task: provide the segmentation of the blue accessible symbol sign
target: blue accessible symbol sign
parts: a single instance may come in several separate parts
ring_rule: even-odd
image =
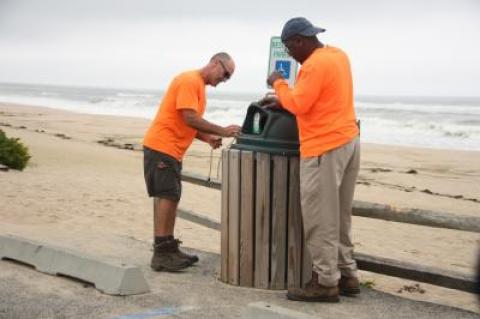
[[[284,78],[288,79],[290,76],[291,65],[291,61],[285,60],[278,60],[276,61],[275,62],[275,71],[276,71],[282,74]]]
[[[270,53],[268,65],[268,70],[267,77],[274,71],[280,72],[288,83],[289,87],[293,88],[296,78],[298,65],[296,61],[288,54],[286,49],[279,36],[275,36],[271,37],[270,46]],[[266,87],[271,88],[271,85]]]

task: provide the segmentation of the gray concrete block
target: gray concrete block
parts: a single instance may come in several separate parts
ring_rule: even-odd
[[[248,304],[246,311],[242,318],[245,319],[313,319],[317,319],[322,318],[316,314],[315,316],[281,307],[269,303],[263,302],[256,302]]]
[[[68,251],[64,249],[43,244],[26,239],[13,236],[4,236],[0,235],[0,259],[10,259],[34,266],[38,271],[54,275],[64,275],[70,277],[79,279],[93,284],[97,289],[106,294],[115,295],[129,295],[145,293],[149,291],[149,287],[140,268],[132,265],[118,264],[92,257],[73,251]]]

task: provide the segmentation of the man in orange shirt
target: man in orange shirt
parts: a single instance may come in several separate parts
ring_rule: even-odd
[[[281,38],[289,54],[302,65],[294,88],[290,89],[280,73],[274,71],[266,81],[275,89],[276,97],[264,99],[263,103],[271,107],[282,107],[296,116],[299,131],[301,160],[300,165],[300,181],[301,203],[306,244],[312,257],[313,267],[312,280],[303,288],[290,288],[286,296],[292,300],[338,302],[338,294],[353,295],[360,293],[356,263],[353,257],[353,246],[351,238],[351,211],[355,184],[359,169],[360,153],[359,131],[353,105],[353,89],[350,65],[347,55],[340,49],[321,43],[315,35],[326,30],[314,26],[303,17],[289,19],[283,28]]]
[[[180,241],[174,238],[174,229],[177,206],[181,196],[181,180],[182,158],[195,137],[207,143],[214,149],[221,146],[221,137],[234,137],[239,133],[241,128],[236,125],[222,127],[209,122],[202,118],[205,110],[206,102],[205,89],[206,85],[216,86],[220,83],[228,80],[233,74],[235,67],[234,60],[226,53],[222,52],[214,55],[206,66],[198,70],[187,71],[178,75],[174,78],[164,96],[157,113],[144,138],[144,175],[148,193],[150,197],[154,197],[154,252],[151,262],[151,268],[156,271],[178,271],[187,267],[198,261],[198,257],[184,253],[179,248]]]

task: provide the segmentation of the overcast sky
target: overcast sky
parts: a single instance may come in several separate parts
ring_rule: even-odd
[[[320,41],[342,48],[349,54],[352,64],[356,94],[480,96],[480,0],[465,0],[331,1],[289,1],[257,0],[227,1],[207,0],[201,1],[125,0],[0,0],[0,82],[36,83],[131,88],[164,89],[175,74],[187,69],[200,68],[216,51],[228,51],[234,58],[238,67],[232,79],[219,87],[218,91],[265,92],[270,37],[280,34],[283,25],[290,17],[303,16],[328,31],[320,36]]]

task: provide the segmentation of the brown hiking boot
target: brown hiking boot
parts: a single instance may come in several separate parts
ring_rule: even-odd
[[[197,255],[191,255],[184,252],[179,249],[180,244],[183,243],[179,240],[177,239],[173,239],[177,242],[177,252],[181,257],[190,261],[191,263],[192,264],[196,263],[200,260],[199,259]]]
[[[351,277],[341,276],[341,277],[338,284],[339,291],[341,295],[347,296],[351,296],[355,295],[360,294],[360,286],[359,281],[357,277]]]
[[[180,254],[178,247],[179,241],[174,239],[172,240],[167,240],[158,244],[154,244],[154,253],[151,262],[151,268],[155,271],[168,271],[172,272],[179,271],[188,267],[194,263],[190,259],[186,258]]]
[[[318,276],[316,272],[312,272],[312,279],[306,284],[305,288],[289,288],[287,294],[287,299],[296,301],[315,302],[339,302],[339,291],[337,286],[331,287],[327,287],[322,285],[318,283]]]

